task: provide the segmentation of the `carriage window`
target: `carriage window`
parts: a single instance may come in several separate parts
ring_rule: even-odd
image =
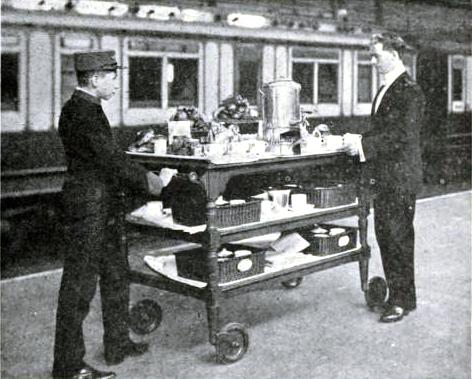
[[[154,57],[129,57],[129,104],[131,108],[149,108],[147,107],[159,108],[162,106],[161,93],[161,75],[162,59]]]
[[[331,51],[309,48],[294,48],[292,51],[292,79],[302,85],[300,100],[302,104],[338,104],[339,100],[338,86],[339,70],[339,55],[337,51]]]
[[[372,100],[373,77],[373,68],[369,65],[363,64],[359,64],[357,74],[357,103],[371,103],[373,99]]]
[[[354,66],[353,77],[352,94],[353,98],[352,111],[354,115],[364,116],[370,114],[372,102],[377,91],[378,81],[378,76],[376,68],[372,63],[371,54],[366,50],[354,51],[354,59],[353,68]]]
[[[19,53],[1,53],[1,111],[19,111]]]
[[[449,60],[449,66],[448,70],[449,76],[449,109],[453,112],[464,112],[466,108],[466,103],[465,99],[466,87],[465,89],[466,81],[465,82],[466,74],[466,69],[465,60],[464,56],[457,55],[455,56],[451,56]]]
[[[61,57],[61,104],[63,105],[71,96],[77,86],[77,80],[75,71],[74,66],[74,59],[72,54],[63,54]]]
[[[292,79],[296,82],[301,84],[300,101],[303,104],[312,104],[314,101],[314,68],[313,64],[309,63],[294,63],[293,68]]]
[[[150,115],[149,111],[157,108],[163,110],[180,106],[199,106],[200,45],[194,41],[157,39],[149,38],[128,38],[126,46],[124,66],[128,66],[128,75],[124,82],[125,103],[125,107],[141,114]]]
[[[452,100],[455,101],[463,101],[463,70],[458,68],[453,68],[452,73]]]
[[[261,86],[262,76],[262,50],[259,46],[251,44],[237,46],[235,60],[235,91],[248,100],[251,105],[257,104],[258,94],[258,90]]]
[[[168,62],[169,62],[167,70],[168,94],[168,107],[175,107],[180,105],[193,106],[198,106],[198,59],[169,59]]]
[[[338,103],[338,79],[338,66],[335,64],[320,64],[319,67],[318,78],[319,82],[318,87],[318,103]]]

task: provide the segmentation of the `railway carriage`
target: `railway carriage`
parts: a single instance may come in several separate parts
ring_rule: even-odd
[[[335,133],[360,133],[368,127],[371,103],[379,85],[378,75],[371,62],[368,50],[369,37],[374,31],[394,30],[405,36],[417,50],[406,57],[409,72],[421,85],[426,94],[428,114],[423,130],[425,181],[438,182],[469,179],[472,94],[472,55],[470,49],[470,27],[471,7],[469,1],[349,1],[333,0],[305,1],[211,1],[181,0],[170,3],[165,1],[2,0],[1,129],[2,164],[1,179],[2,220],[21,218],[32,211],[45,224],[52,223],[65,169],[63,153],[56,131],[61,108],[76,86],[72,54],[77,51],[100,49],[115,49],[118,61],[127,69],[119,71],[121,87],[119,95],[103,105],[116,135],[124,147],[131,142],[137,131],[152,125],[164,125],[178,105],[194,106],[208,116],[215,111],[222,100],[237,93],[246,98],[254,109],[258,109],[259,89],[265,83],[284,76],[302,84],[300,101],[312,124],[329,123]],[[2,232],[11,229],[11,223],[2,222]]]

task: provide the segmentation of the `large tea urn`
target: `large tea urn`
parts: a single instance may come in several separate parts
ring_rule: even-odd
[[[264,84],[261,91],[261,102],[263,125],[263,133],[264,139],[270,143],[279,143],[284,134],[292,134],[288,132],[297,132],[302,121],[300,107],[300,95],[301,85],[289,79],[281,79],[268,83]]]

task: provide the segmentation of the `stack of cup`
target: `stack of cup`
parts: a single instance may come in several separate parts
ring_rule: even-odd
[[[292,194],[291,197],[291,206],[292,210],[297,211],[303,211],[306,209],[307,203],[307,194],[302,193],[298,193],[296,194]]]

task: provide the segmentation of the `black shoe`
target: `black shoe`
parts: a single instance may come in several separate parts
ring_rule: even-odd
[[[80,369],[67,373],[57,373],[53,372],[53,379],[111,379],[116,377],[116,374],[113,372],[108,372],[100,371],[90,366],[86,365]]]
[[[410,312],[416,310],[416,304],[410,305],[412,304],[406,305],[408,304],[398,302],[394,302],[389,299],[386,301],[381,305],[376,306],[370,310],[374,311],[382,313],[381,314],[385,312],[385,311],[393,306],[400,306],[405,312],[406,310],[405,316]]]
[[[396,305],[392,305],[388,307],[387,307],[380,317],[379,321],[381,322],[388,323],[396,322],[402,320],[404,316],[408,315],[410,311],[412,311],[417,307],[403,308],[401,307]]]
[[[149,347],[148,343],[136,343],[131,341],[124,346],[117,348],[116,351],[112,351],[105,349],[105,360],[108,365],[115,365],[123,362],[126,357],[130,356],[134,357],[139,356],[147,352]]]

